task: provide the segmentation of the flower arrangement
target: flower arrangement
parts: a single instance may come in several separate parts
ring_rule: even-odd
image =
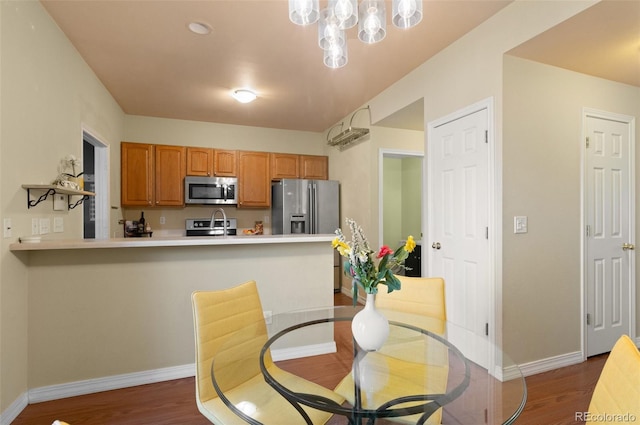
[[[347,241],[341,229],[336,230],[337,237],[333,240],[332,245],[341,255],[347,259],[344,264],[345,275],[352,277],[354,281],[353,290],[353,301],[355,306],[357,299],[358,285],[368,294],[377,294],[379,284],[386,284],[388,292],[401,289],[401,283],[393,273],[400,269],[406,269],[404,263],[409,253],[413,251],[416,245],[412,236],[408,236],[406,243],[394,251],[385,244],[376,252],[370,248],[362,228],[352,219],[347,218],[346,222],[352,235],[352,241]]]

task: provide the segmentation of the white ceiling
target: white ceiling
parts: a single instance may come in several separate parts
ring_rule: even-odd
[[[365,45],[358,40],[355,29],[348,30],[349,63],[343,68],[332,70],[323,66],[321,49],[317,46],[317,28],[296,26],[288,20],[286,0],[152,0],[140,1],[106,0],[41,0],[44,6],[122,108],[127,114],[317,132],[326,130],[432,56],[509,4],[510,0],[424,0],[424,20],[411,30],[400,30],[388,24],[386,38],[377,45]],[[557,66],[640,86],[640,1],[605,1],[517,48],[511,54]],[[422,102],[418,102],[377,124],[412,129],[423,129]],[[253,88],[260,98],[251,104],[239,104],[228,95],[233,88]],[[186,27],[194,20],[212,26],[212,33],[206,36],[194,35]],[[624,43],[631,47],[625,51],[619,47]]]

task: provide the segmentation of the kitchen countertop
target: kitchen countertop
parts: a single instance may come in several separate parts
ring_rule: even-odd
[[[307,243],[330,242],[335,238],[335,234],[319,234],[315,235],[303,234],[293,235],[269,235],[198,237],[174,236],[168,237],[134,238],[88,239],[54,239],[48,240],[44,239],[39,242],[24,243],[16,242],[9,246],[10,251],[66,250],[89,249],[130,248],[160,247],[238,245],[276,244],[289,243]]]

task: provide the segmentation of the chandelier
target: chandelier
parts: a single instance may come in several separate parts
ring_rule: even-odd
[[[295,24],[305,26],[318,22],[318,43],[324,52],[324,64],[331,68],[339,68],[346,65],[348,61],[348,56],[345,30],[358,25],[358,37],[363,43],[372,44],[383,40],[386,34],[386,8],[384,0],[362,0],[358,8],[357,0],[329,0],[327,9],[319,10],[319,0],[289,0],[289,18]],[[418,24],[422,19],[422,0],[392,0],[392,20],[394,26],[403,29],[408,29]]]

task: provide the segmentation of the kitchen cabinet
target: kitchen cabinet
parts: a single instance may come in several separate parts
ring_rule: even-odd
[[[299,171],[300,178],[309,179],[324,180],[328,179],[328,156],[306,155],[300,155],[300,173]]]
[[[269,208],[271,199],[271,188],[270,175],[271,171],[270,164],[270,154],[266,152],[238,151],[238,183],[239,187],[238,200],[238,208]]]
[[[234,177],[237,175],[236,154],[236,150],[225,150],[209,148],[187,147],[186,156],[187,154],[186,165],[186,175],[193,176],[217,176]]]
[[[184,206],[184,180],[186,168],[186,148],[180,146],[158,145],[122,142],[121,147],[121,206],[142,206],[146,207],[159,206]]]
[[[186,156],[186,175],[191,176],[209,176],[213,175],[214,159],[214,154],[213,149],[207,148],[187,147]]]
[[[288,178],[296,178],[322,180],[328,180],[328,156],[306,155],[301,155],[281,153],[271,153],[271,165],[272,169],[271,176],[272,180],[278,180]]]
[[[270,153],[271,169],[271,180],[290,179],[295,179],[300,177],[300,155],[295,154],[277,153]]]
[[[224,177],[237,177],[237,152],[234,150],[228,150],[214,149],[214,175]]]
[[[184,181],[186,166],[186,147],[175,146],[155,145],[155,183],[154,200],[155,206],[184,206]]]

